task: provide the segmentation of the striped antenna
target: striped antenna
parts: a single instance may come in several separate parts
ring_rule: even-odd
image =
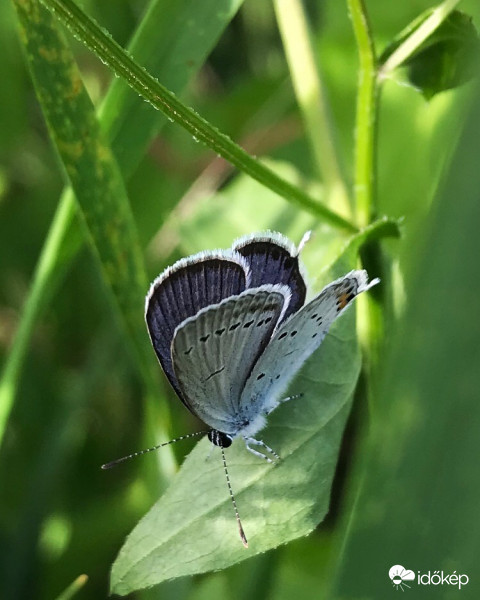
[[[224,447],[220,445],[222,455],[223,465],[230,497],[232,501],[237,522],[239,530],[240,537],[243,544],[245,548],[248,548],[248,544],[246,536],[244,532],[240,518],[235,499],[231,485],[227,467],[224,449]]]
[[[125,461],[130,459],[159,449],[170,444],[189,438],[200,435],[208,434],[208,431],[194,432],[196,433],[187,434],[150,448],[139,451],[123,457],[102,465],[101,468],[105,470],[105,469],[109,469]]]

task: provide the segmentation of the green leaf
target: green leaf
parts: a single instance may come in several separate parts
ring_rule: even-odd
[[[408,80],[414,86],[421,90],[423,95],[429,99],[439,92],[457,87],[469,81],[474,77],[476,60],[480,50],[480,42],[478,34],[470,16],[456,10],[450,13],[435,31],[425,40],[398,66],[406,67]],[[419,17],[397,36],[393,42],[385,49],[380,59],[380,63],[386,62],[396,49],[401,45],[408,42],[411,37],[433,12],[429,10]]]
[[[336,322],[321,347],[307,362],[290,387],[289,394],[303,393],[303,397],[280,408],[272,414],[262,438],[280,454],[282,461],[274,467],[261,461],[247,452],[242,441],[237,441],[226,452],[230,477],[249,545],[247,550],[241,544],[219,454],[216,447],[208,460],[210,442],[205,439],[197,444],[166,492],[130,534],[113,566],[111,584],[112,592],[123,595],[135,590],[151,586],[172,578],[224,568],[311,532],[326,514],[342,435],[360,368],[360,354],[355,335],[355,313],[353,309]],[[355,265],[357,248],[385,228],[385,222],[381,222],[354,237],[329,271],[333,279]]]
[[[441,571],[469,575],[470,583],[459,591],[457,586],[438,585],[435,590],[412,581],[406,594],[421,592],[424,597],[449,598],[457,594],[470,598],[479,598],[480,582],[477,576],[480,523],[478,519],[480,438],[478,434],[480,374],[480,302],[480,281],[478,273],[480,205],[478,198],[480,179],[478,156],[480,133],[480,91],[477,87],[457,150],[441,192],[430,212],[428,227],[406,248],[404,262],[410,274],[406,282],[407,307],[388,343],[389,350],[382,365],[376,412],[370,438],[366,439],[356,479],[363,481],[349,524],[335,589],[329,597],[347,599],[388,597],[391,586],[388,569],[399,563],[415,572]]]

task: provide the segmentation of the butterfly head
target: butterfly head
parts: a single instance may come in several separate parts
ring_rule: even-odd
[[[233,439],[230,435],[219,431],[214,429],[213,429],[208,432],[208,438],[211,443],[222,448],[226,448],[231,446]]]

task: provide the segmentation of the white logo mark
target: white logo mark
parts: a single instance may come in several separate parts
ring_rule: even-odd
[[[399,588],[404,591],[403,587],[411,588],[404,581],[412,581],[415,579],[415,575],[413,571],[405,569],[402,565],[395,565],[390,568],[389,572],[389,576],[392,581],[393,586],[398,590]]]

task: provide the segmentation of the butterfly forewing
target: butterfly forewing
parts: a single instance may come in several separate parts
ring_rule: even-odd
[[[227,299],[215,306],[206,308],[180,325],[175,332],[172,345],[173,368],[182,394],[191,410],[208,425],[223,432],[234,434],[243,426],[239,419],[239,400],[246,381],[257,359],[265,349],[277,324],[288,304],[290,294],[287,287],[276,285],[247,290],[238,296]]]
[[[264,411],[268,412],[276,403],[290,381],[310,355],[319,347],[334,320],[338,317],[357,295],[377,283],[374,281],[368,286],[366,271],[354,271],[324,288],[316,297],[277,329],[272,339],[263,353],[256,363],[246,383],[240,402],[242,408],[247,409],[253,414]]]
[[[173,369],[171,359],[171,344],[176,327],[186,319],[196,314],[200,310],[210,305],[219,303],[224,298],[241,293],[245,289],[248,276],[248,267],[242,257],[227,257],[217,253],[212,253],[183,259],[168,269],[153,282],[146,300],[145,317],[152,344],[162,367],[175,390],[184,403],[188,404],[181,394]]]

